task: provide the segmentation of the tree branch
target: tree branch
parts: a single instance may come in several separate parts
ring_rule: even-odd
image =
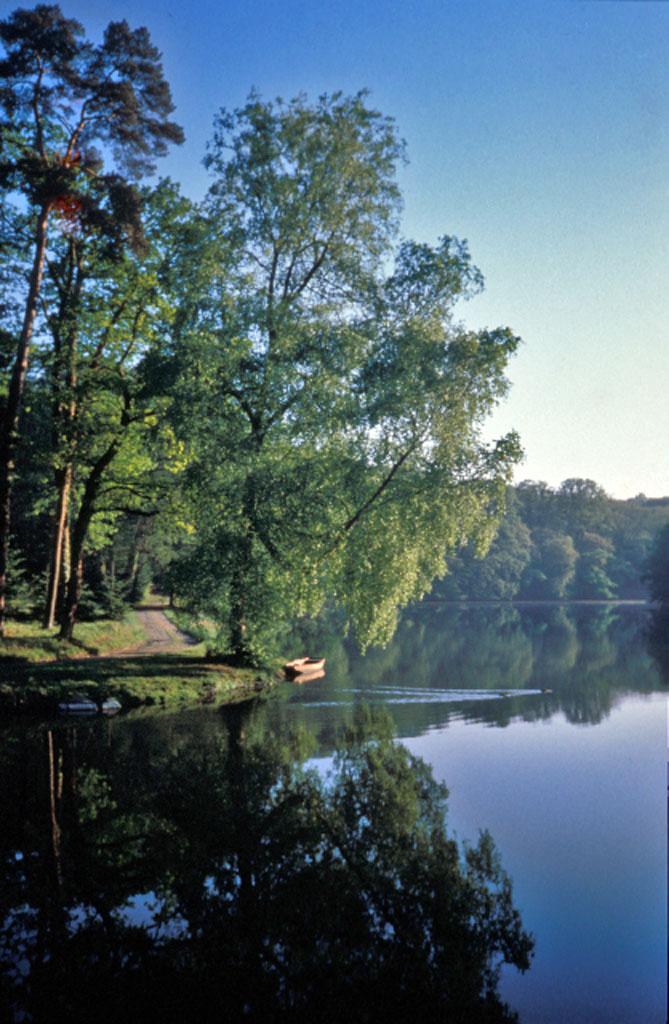
[[[364,514],[377,500],[384,492],[407,459],[417,448],[421,439],[417,439],[400,457],[390,470],[386,476],[373,493],[345,523],[343,529],[344,532],[349,532],[356,524]]]

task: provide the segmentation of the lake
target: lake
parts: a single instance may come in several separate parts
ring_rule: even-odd
[[[147,957],[147,934],[163,959],[146,960],[167,992],[171,983],[164,956],[185,935],[210,935],[212,905],[230,909],[226,932],[216,931],[218,961],[227,972],[229,1017],[254,1018],[248,994],[229,981],[235,967],[248,975],[250,960],[239,961],[242,919],[259,931],[258,915],[244,919],[243,864],[262,847],[265,860],[254,868],[253,883],[268,894],[261,928],[281,930],[283,947],[295,942],[299,926],[273,920],[276,906],[287,920],[312,912],[299,907],[299,888],[285,895],[305,821],[296,822],[294,835],[280,820],[256,831],[259,818],[273,819],[269,802],[279,788],[292,785],[290,819],[299,791],[316,800],[304,779],[290,774],[301,759],[322,778],[332,767],[345,725],[362,703],[390,714],[398,739],[448,787],[448,829],[461,841],[476,842],[481,829],[489,830],[513,884],[513,900],[535,941],[535,956],[527,973],[503,967],[499,992],[525,1024],[661,1024],[666,1020],[667,772],[666,649],[654,638],[650,612],[635,606],[535,606],[515,608],[426,605],[406,613],[390,646],[362,655],[333,630],[311,625],[293,638],[295,652],[327,656],[327,676],[304,685],[288,684],[253,710],[195,710],[176,714],[141,714],[104,721],[5,725],[1,756],[4,958],[15,965],[4,976],[17,1019],[49,1019],[48,995],[63,988],[85,959],[88,973],[67,1003],[71,1019],[85,1019],[87,1001],[118,982],[120,968],[107,947],[124,949],[123,967]],[[221,737],[235,735],[225,757],[219,756]],[[323,879],[307,899],[326,900]],[[130,985],[123,997],[141,1001],[141,992]],[[220,851],[236,847],[235,868]],[[267,979],[258,966],[257,992]],[[91,1019],[106,1020],[102,1006]],[[178,1013],[189,1020],[187,1001]]]

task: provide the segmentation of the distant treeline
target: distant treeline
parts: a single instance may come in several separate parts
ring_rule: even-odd
[[[649,498],[642,494],[625,501],[612,499],[597,483],[587,479],[568,479],[555,489],[542,482],[526,481],[508,491],[506,514],[487,554],[482,559],[473,547],[466,547],[448,561],[448,574],[434,585],[432,596],[443,599],[488,600],[630,599],[647,598],[648,590],[644,578],[653,541],[659,530],[669,522],[669,497]]]

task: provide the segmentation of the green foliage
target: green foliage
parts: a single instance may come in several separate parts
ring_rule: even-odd
[[[667,520],[667,505],[655,499],[638,498],[628,501],[617,501],[608,497],[598,485],[589,480],[570,479],[554,490],[545,484],[526,481],[509,490],[505,515],[488,554],[480,560],[471,546],[448,561],[448,577],[435,587],[435,596],[447,599],[504,600],[523,599],[552,600],[569,598],[587,600],[632,599],[645,598],[648,592],[644,584],[644,570],[653,532]]]
[[[532,542],[537,550],[541,569],[537,570],[532,568],[528,570],[521,592],[524,597],[543,599],[561,599],[566,595],[567,589],[573,578],[578,555],[570,537],[547,529],[542,530],[536,529],[532,535]]]
[[[3,159],[1,185],[22,190],[38,205],[65,196],[77,195],[80,183],[95,175],[119,201],[124,181],[118,174],[101,176],[102,160],[94,145],[102,144],[119,169],[134,178],[154,170],[153,159],[166,153],[168,143],[184,141],[181,129],[168,119],[173,110],[169,88],[163,77],[159,51],[152,45],[146,28],[131,30],[125,21],[109,22],[102,43],[96,46],[85,39],[83,27],[77,21],[65,18],[57,5],[38,4],[33,10],[18,9],[0,23],[0,39],[6,52],[0,63],[0,108],[5,116],[0,122]]]
[[[35,615],[43,600],[44,581],[41,577],[27,571],[24,559],[14,550],[9,552],[8,573],[9,584],[7,588],[7,605],[9,613],[14,617],[20,619],[27,619]]]
[[[121,620],[128,611],[129,597],[127,585],[123,582],[106,574],[99,574],[95,580],[91,580],[82,590],[79,617],[83,620],[106,619]]]
[[[585,599],[609,599],[615,595],[615,587],[607,572],[613,549],[613,544],[600,535],[583,531],[580,539],[581,549],[576,568],[575,577],[573,583],[573,591]]]
[[[18,9],[0,23],[0,39],[4,52],[0,62],[0,189],[3,195],[0,248],[17,270],[3,271],[0,288],[12,300],[0,303],[2,345],[14,335],[16,355],[0,387],[6,398],[2,425],[0,575],[0,603],[3,607],[10,506],[18,434],[33,334],[41,341],[46,328],[53,343],[44,352],[51,414],[51,449],[42,453],[42,463],[53,464],[58,508],[65,509],[73,495],[80,505],[72,531],[73,568],[66,587],[63,629],[71,637],[81,586],[81,568],[86,540],[113,528],[113,510],[93,524],[101,477],[122,446],[119,434],[137,435],[133,387],[108,374],[110,362],[137,361],[137,334],[142,332],[141,316],[122,324],[124,356],[109,360],[104,341],[124,309],[113,311],[112,267],[133,252],[138,260],[149,244],[144,236],[137,180],[154,170],[154,159],[165,154],[169,143],[183,141],[183,131],[168,118],[174,109],[157,52],[145,28],[131,30],[125,21],[110,22],[99,45],[86,41],[81,24],[64,16],[57,5],[38,4],[33,10]],[[54,530],[50,598],[58,590],[63,529]],[[74,452],[82,464],[89,457],[93,464],[70,485]],[[92,371],[105,382],[90,393]],[[147,317],[152,315],[151,301],[145,296]],[[50,279],[41,283],[45,265]]]
[[[519,340],[507,329],[467,332],[453,321],[453,303],[481,288],[481,275],[471,262],[466,244],[444,236],[435,247],[406,242],[397,248],[393,271],[387,272],[399,198],[394,172],[403,151],[392,122],[367,107],[364,94],[349,98],[336,94],[309,105],[304,98],[271,105],[252,95],[244,109],[220,116],[207,163],[216,176],[206,208],[210,226],[200,244],[199,266],[207,271],[183,297],[175,350],[181,371],[174,387],[174,429],[186,452],[183,519],[191,538],[171,572],[184,601],[221,622],[220,644],[245,661],[267,658],[280,631],[296,615],[316,615],[328,600],[340,605],[362,645],[387,641],[395,628],[398,608],[421,597],[443,570],[443,554],[473,537],[481,550],[491,541],[510,471],[520,453],[515,434],[487,447],[479,436],[480,424],[506,390],[505,367]]]
[[[470,545],[448,562],[448,575],[438,587],[437,594],[451,599],[464,598],[475,600],[510,600],[517,597],[532,558],[532,544],[530,531],[520,518],[515,508],[512,490],[506,513],[500,524],[498,531],[485,557],[477,557],[475,550]]]

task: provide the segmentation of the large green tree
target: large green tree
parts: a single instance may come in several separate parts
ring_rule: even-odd
[[[18,9],[0,23],[0,38],[6,54],[0,62],[0,185],[4,200],[14,201],[27,210],[32,239],[27,252],[25,280],[21,293],[14,301],[20,308],[14,350],[2,416],[0,439],[0,634],[3,628],[12,481],[23,398],[49,240],[49,224],[56,215],[82,229],[100,220],[99,201],[111,203],[116,223],[125,224],[130,235],[138,231],[138,199],[131,182],[153,169],[154,158],[165,153],[168,143],[182,141],[182,130],[168,118],[173,109],[169,88],[163,76],[159,55],[145,28],[131,30],[126,21],[110,22],[99,46],[85,40],[82,25],[64,17],[58,6],[41,4],[30,10]],[[95,145],[103,147],[109,166],[105,173],[103,160]]]
[[[483,286],[464,243],[445,235],[435,246],[407,241],[394,248],[400,199],[394,172],[404,152],[392,122],[369,107],[364,94],[348,97],[337,94],[310,104],[301,96],[289,103],[264,103],[254,94],[243,109],[219,115],[207,162],[215,177],[206,208],[211,226],[199,265],[207,268],[187,297],[176,345],[182,371],[175,393],[175,423],[190,466],[185,476],[192,544],[182,565],[182,593],[222,623],[221,644],[242,660],[260,656],[272,630],[292,614],[317,612],[328,597],[343,606],[363,645],[387,640],[394,628],[398,606],[420,597],[443,570],[444,553],[472,537],[483,547],[492,534],[519,446],[514,434],[488,446],[481,441],[480,423],[506,390],[505,367],[519,340],[506,328],[468,332],[453,319],[454,303]]]

